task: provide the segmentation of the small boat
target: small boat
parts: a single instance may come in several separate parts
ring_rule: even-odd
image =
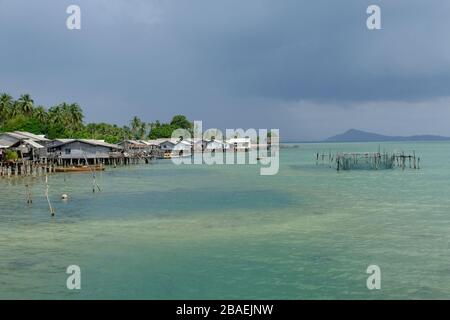
[[[170,153],[165,153],[163,157],[165,159],[170,159],[174,156]]]
[[[83,165],[85,166],[81,166],[61,167],[57,167],[55,168],[55,172],[84,172],[97,171],[101,171],[105,170],[105,167],[101,165],[91,166]]]

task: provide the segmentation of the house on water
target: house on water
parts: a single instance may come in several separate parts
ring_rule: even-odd
[[[142,142],[143,141],[131,140],[125,140],[121,142],[118,144],[124,148],[124,151],[139,152],[145,151],[147,145]]]
[[[19,153],[19,157],[24,160],[41,161],[45,161],[48,155],[46,147],[30,139],[19,141],[8,148]]]
[[[155,140],[140,140],[140,142],[146,145],[146,150],[150,151],[159,150],[160,147],[158,142]]]
[[[44,146],[52,140],[47,139],[44,135],[37,135],[27,132],[19,131],[15,131],[13,132],[6,132],[0,133],[0,140],[7,143],[8,146],[24,140],[31,140],[36,142]]]
[[[18,152],[20,157],[25,160],[42,161],[47,158],[47,151],[46,147],[51,141],[42,135],[37,135],[27,132],[15,131],[11,132],[0,133],[0,149],[2,149],[2,158],[6,149]]]
[[[160,148],[159,144],[160,142],[164,142],[168,139],[163,139],[163,140],[159,142],[156,140],[125,140],[118,144],[124,148],[124,151],[129,151],[146,152],[150,152],[153,150],[157,150]]]
[[[193,141],[193,146],[194,152],[198,152],[206,150],[208,143],[209,143],[213,140],[200,139],[198,140]]]
[[[192,154],[193,144],[192,140],[172,139],[158,139],[157,142],[159,142],[159,151],[163,156],[165,158],[177,157],[182,156],[188,156]]]
[[[177,142],[172,151],[172,156],[181,156],[179,157],[186,156],[190,156],[192,153],[193,144],[191,142],[183,140]]]
[[[252,144],[251,139],[246,137],[242,138],[236,138],[238,137],[227,140],[227,142],[234,150],[235,151],[248,151],[252,146]]]
[[[108,143],[102,140],[82,139],[58,139],[51,142],[48,146],[49,157],[57,161],[59,165],[70,165],[93,164],[103,163],[104,164],[112,164],[123,158],[123,146]]]
[[[177,141],[171,140],[166,140],[164,141],[159,143],[159,147],[161,151],[165,158],[170,158],[174,149],[174,148],[177,143]]]
[[[230,147],[231,146],[227,143],[219,140],[215,140],[215,139],[213,140],[208,142],[206,146],[206,150],[211,152],[215,152],[217,151],[222,152],[226,152]]]
[[[118,144],[124,148],[123,149],[125,156],[137,158],[151,158],[160,156],[164,155],[159,151],[160,147],[156,141],[136,140],[125,140]]]

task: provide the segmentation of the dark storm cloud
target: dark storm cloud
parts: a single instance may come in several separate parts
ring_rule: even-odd
[[[373,1],[263,1],[223,1],[220,6],[214,1],[199,1],[201,11],[191,10],[191,4],[187,0],[177,7],[178,14],[172,20],[183,47],[190,47],[195,53],[200,70],[232,93],[247,96],[261,96],[285,100],[309,99],[320,100],[398,100],[425,99],[438,96],[447,96],[449,92],[448,82],[450,74],[449,61],[450,46],[446,40],[446,30],[450,30],[450,22],[446,17],[450,4],[441,0],[433,4],[420,1],[384,1],[378,3],[382,8],[383,30],[372,32],[366,29],[365,22],[367,17],[365,10]]]
[[[448,113],[445,101],[450,95],[450,44],[447,40],[450,22],[446,15],[450,8],[449,1],[376,1],[354,0],[341,1],[257,0],[202,0],[192,1],[96,0],[48,1],[0,0],[0,90],[16,94],[29,91],[39,103],[52,104],[67,100],[82,103],[90,121],[112,121],[122,124],[135,113],[147,120],[166,119],[175,113],[183,113],[192,118],[204,120],[207,126],[279,127],[289,139],[319,138],[352,125],[391,133],[394,121],[381,121],[389,115],[395,119],[397,134],[409,134],[410,127],[422,127],[423,131],[450,134],[447,126],[437,127],[419,122],[423,115],[435,114],[437,119]],[[66,9],[69,4],[79,4],[82,10],[82,31],[70,31],[65,28]],[[382,31],[369,31],[366,27],[366,9],[369,4],[379,4],[382,10]],[[408,125],[398,124],[405,110],[413,115]]]

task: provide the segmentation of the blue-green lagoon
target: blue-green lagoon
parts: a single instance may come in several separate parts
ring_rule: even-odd
[[[381,147],[389,151],[415,151],[421,158],[421,170],[359,170],[338,172],[326,166],[315,166],[316,151],[377,151],[379,143],[317,144],[289,144],[280,150],[280,170],[276,176],[261,176],[258,165],[194,165],[176,166],[169,160],[158,160],[149,165],[109,168],[96,176],[102,192],[92,194],[92,180],[90,174],[53,174],[49,178],[51,200],[56,209],[56,217],[51,217],[45,200],[43,177],[0,178],[0,299],[320,299],[450,299],[450,142],[397,143],[382,143]],[[80,265],[82,289],[71,291],[66,288],[66,268],[70,265]],[[367,290],[367,267],[373,264],[381,266],[382,290]],[[26,184],[32,184],[33,205],[26,204]],[[60,200],[63,193],[69,194],[69,201]]]

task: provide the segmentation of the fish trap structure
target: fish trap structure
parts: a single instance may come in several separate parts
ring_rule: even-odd
[[[334,168],[338,171],[345,170],[374,170],[393,169],[397,167],[403,169],[420,169],[420,157],[416,157],[415,151],[413,154],[398,153],[378,152],[367,152],[351,153],[339,152],[334,155],[330,152],[329,154],[319,153],[316,154],[316,165],[322,164],[325,165],[327,161],[330,168]]]

